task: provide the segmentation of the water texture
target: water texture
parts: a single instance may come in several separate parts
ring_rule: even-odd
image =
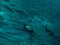
[[[0,0],[0,45],[60,45],[60,0]]]

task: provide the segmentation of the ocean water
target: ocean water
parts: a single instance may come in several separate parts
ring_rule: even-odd
[[[0,0],[0,45],[60,45],[60,0]]]

